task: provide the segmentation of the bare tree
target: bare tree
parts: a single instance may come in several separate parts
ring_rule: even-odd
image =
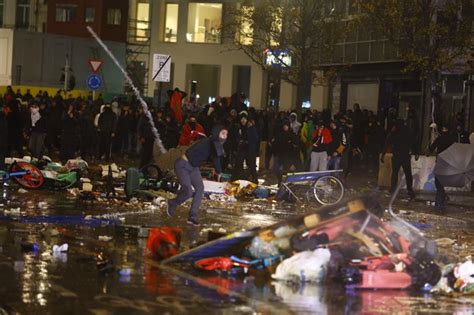
[[[267,71],[277,71],[282,79],[298,87],[296,104],[292,104],[292,108],[300,111],[305,91],[309,90],[312,84],[323,84],[327,78],[335,73],[335,69],[327,66],[331,61],[334,45],[343,35],[347,27],[347,23],[340,23],[344,13],[344,8],[335,7],[332,1],[322,0],[263,0],[259,1],[243,1],[236,7],[229,10],[223,26],[223,35],[231,41],[231,49],[238,49],[242,51],[254,62]]]

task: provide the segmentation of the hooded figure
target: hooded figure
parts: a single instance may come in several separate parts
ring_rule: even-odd
[[[193,198],[187,223],[194,226],[199,226],[198,219],[198,213],[204,191],[204,186],[199,167],[206,161],[210,159],[213,160],[216,172],[220,173],[222,171],[220,160],[224,153],[223,146],[227,138],[227,130],[221,126],[215,126],[212,131],[212,135],[208,138],[204,138],[196,142],[187,149],[184,155],[177,159],[175,165],[175,172],[181,187],[177,194],[176,198],[169,200],[167,204],[167,212],[168,216],[172,216],[176,213],[176,208],[190,198]]]
[[[303,125],[298,121],[297,116],[298,115],[294,112],[293,111],[290,115],[290,126],[294,134],[298,135],[301,127]]]
[[[46,137],[47,129],[45,117],[44,119],[41,114],[40,109],[36,103],[30,107],[30,137],[28,147],[33,157],[41,158],[44,148],[44,144]]]
[[[273,154],[273,171],[278,180],[278,185],[280,185],[282,181],[282,175],[288,171],[293,164],[297,168],[298,166],[294,159],[295,153],[298,149],[299,145],[299,140],[296,134],[293,133],[290,126],[290,122],[284,119],[281,131],[277,132],[274,137],[270,142]]]

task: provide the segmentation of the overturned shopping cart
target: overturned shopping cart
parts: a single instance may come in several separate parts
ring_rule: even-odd
[[[342,170],[330,170],[326,171],[290,173],[284,178],[276,196],[277,200],[283,200],[301,202],[307,202],[316,201],[323,205],[330,205],[335,204],[342,200],[345,191],[344,186],[339,177],[342,173]]]

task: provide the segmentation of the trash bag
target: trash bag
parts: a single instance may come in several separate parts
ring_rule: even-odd
[[[180,245],[181,237],[182,230],[180,228],[170,227],[161,227],[159,228],[154,228],[150,229],[148,239],[146,245],[146,252],[147,256],[160,260],[168,258],[178,254]]]
[[[136,168],[128,168],[126,174],[125,190],[126,194],[128,197],[132,196],[135,192],[136,191],[140,189],[140,173],[138,169]]]
[[[453,270],[453,274],[456,279],[454,284],[454,288],[461,292],[465,293],[469,293],[474,291],[474,264],[470,258],[466,262],[457,264]]]
[[[306,251],[298,253],[279,264],[274,275],[273,273],[272,278],[276,280],[280,280],[290,282],[310,282],[317,283],[323,281],[325,277],[328,263],[329,265],[331,254],[329,250],[325,248],[321,248],[314,251]]]
[[[412,278],[412,284],[414,288],[423,288],[428,284],[431,286],[435,286],[441,278],[442,274],[440,269],[430,254],[425,250],[419,250],[412,258],[413,261],[412,264],[408,265],[406,269]]]

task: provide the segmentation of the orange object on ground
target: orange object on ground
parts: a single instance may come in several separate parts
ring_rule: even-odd
[[[159,228],[154,228],[150,229],[148,238],[146,246],[146,252],[147,256],[155,258],[159,260],[169,258],[177,254],[178,254],[181,239],[181,235],[182,231],[180,228],[170,227],[161,227]]]

